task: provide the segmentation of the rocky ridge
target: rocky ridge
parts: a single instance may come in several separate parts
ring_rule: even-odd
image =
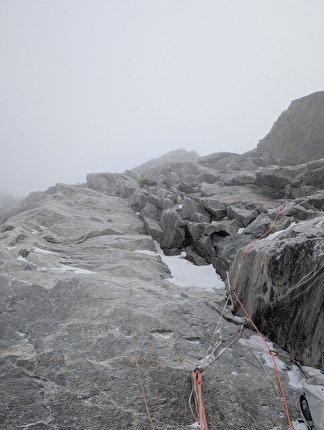
[[[203,157],[193,152],[178,150],[124,173],[95,173],[87,175],[87,183],[81,186],[58,184],[44,192],[31,193],[16,209],[2,218],[0,228],[0,257],[1,275],[0,318],[2,327],[0,361],[4,392],[0,405],[1,429],[139,429],[150,428],[137,378],[135,362],[136,353],[150,409],[156,429],[190,429],[194,421],[187,406],[191,388],[190,372],[206,355],[227,295],[224,290],[206,291],[190,286],[183,288],[172,284],[169,270],[155,251],[157,241],[166,254],[175,255],[185,251],[189,260],[197,265],[212,264],[218,274],[236,291],[259,328],[277,344],[273,346],[282,360],[281,373],[292,418],[298,419],[297,393],[291,386],[291,375],[299,372],[295,360],[306,366],[323,367],[323,296],[322,292],[324,197],[323,186],[324,158],[313,158],[273,164],[273,152],[270,160],[261,142],[257,149],[245,154],[218,153]],[[274,371],[265,364],[263,356],[250,346],[255,342],[254,334],[237,304],[233,303],[234,314],[227,308],[220,328],[223,339],[232,336],[244,324],[243,337],[221,355],[204,373],[204,399],[210,429],[287,429],[282,406],[274,387]],[[289,113],[293,118],[295,109],[306,101],[302,99],[293,103]],[[263,234],[246,253],[242,252]],[[240,266],[240,274],[236,286],[235,281]],[[316,107],[320,96],[315,94]],[[133,333],[131,313],[134,319]]]
[[[147,233],[159,242],[166,254],[177,254],[185,250],[189,260],[196,264],[213,264],[217,273],[225,280],[228,272],[232,283],[234,281],[238,262],[245,247],[271,229],[271,233],[281,233],[265,238],[255,245],[247,255],[247,270],[241,272],[238,290],[247,302],[253,317],[263,330],[304,364],[323,367],[323,316],[321,311],[323,304],[322,284],[323,252],[323,220],[324,194],[321,187],[324,159],[292,167],[269,167],[248,174],[249,180],[243,185],[242,174],[222,174],[222,183],[212,187],[208,182],[199,182],[205,168],[201,168],[198,159],[195,166],[199,172],[193,179],[192,161],[183,163],[180,170],[171,170],[168,164],[153,176],[158,185],[139,189],[133,172],[122,177],[125,185],[119,190],[134,190],[129,198],[133,207],[141,216]],[[167,188],[165,179],[171,174],[178,175],[178,182]],[[101,175],[88,175],[88,187],[94,187],[94,179]],[[314,301],[319,306],[309,319],[310,307]],[[278,212],[280,203],[279,218],[274,222]],[[251,266],[255,277],[252,281]],[[289,331],[296,324],[296,331]],[[109,193],[108,186],[104,192]],[[299,197],[292,198],[295,193]]]
[[[207,353],[225,302],[225,290],[207,291],[192,286],[178,287],[171,282],[169,270],[155,251],[157,246],[151,236],[146,234],[144,224],[125,198],[107,195],[84,187],[58,185],[42,193],[33,193],[23,202],[19,213],[10,217],[1,227],[0,239],[1,267],[0,283],[1,287],[0,305],[1,337],[0,360],[3,394],[0,405],[1,428],[8,430],[19,429],[150,429],[136,372],[135,357],[136,353],[155,429],[190,429],[194,422],[188,406],[191,388],[190,376],[193,369]],[[263,364],[265,352],[257,352],[248,339],[254,334],[246,325],[242,338],[207,368],[204,374],[204,388],[205,406],[210,428],[233,429],[286,428],[286,420],[282,413],[282,405],[274,388],[274,370]],[[298,417],[296,393],[289,385],[289,373],[299,371],[288,354],[276,346],[282,361],[282,375],[293,419]],[[220,325],[223,340],[237,334],[244,320],[233,316],[227,309]],[[131,311],[134,320],[135,342],[132,334]]]

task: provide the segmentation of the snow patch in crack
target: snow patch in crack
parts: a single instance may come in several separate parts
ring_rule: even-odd
[[[146,250],[136,250],[133,252],[154,256],[160,256],[162,260],[168,267],[171,273],[171,278],[167,279],[174,284],[181,287],[194,287],[212,291],[216,289],[224,289],[226,286],[211,264],[203,266],[196,266],[192,263],[186,260],[186,253],[182,251],[181,255],[173,256],[165,256],[158,243],[156,246],[157,252]]]

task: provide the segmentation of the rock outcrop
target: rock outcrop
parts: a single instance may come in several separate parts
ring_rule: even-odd
[[[324,259],[324,217],[320,216],[315,219],[303,221],[289,227],[272,239],[271,235],[263,240],[257,242],[246,254],[244,263],[241,269],[237,290],[239,295],[244,301],[258,327],[284,348],[291,352],[295,359],[303,363],[314,364],[322,368],[324,364],[323,357],[324,344],[323,329],[323,303]],[[241,258],[238,254],[231,268],[231,280],[235,278]],[[242,311],[237,307],[238,313]]]
[[[285,112],[281,114],[266,137],[259,142],[258,147],[265,162],[269,164],[290,165],[299,164],[323,158],[324,156],[324,90],[293,101]]]

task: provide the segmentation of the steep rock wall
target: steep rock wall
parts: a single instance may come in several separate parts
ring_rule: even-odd
[[[264,239],[256,243],[248,252],[241,267],[236,291],[248,311],[259,328],[286,349],[290,351],[295,358],[306,365],[314,365],[320,368],[324,367],[324,318],[323,314],[324,306],[324,216],[318,219],[303,222],[287,229],[273,239]],[[233,283],[243,254],[241,250],[236,256],[230,271],[230,276]],[[236,311],[242,315],[242,311],[237,304]]]
[[[266,137],[259,142],[258,147],[261,153],[262,158],[268,163],[284,165],[297,164],[318,159],[324,157],[324,91],[320,91],[293,101],[285,112],[281,114]]]

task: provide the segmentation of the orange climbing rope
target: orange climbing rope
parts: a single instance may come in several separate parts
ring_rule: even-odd
[[[200,430],[208,430],[208,426],[205,412],[202,394],[202,379],[201,375],[203,371],[203,370],[196,367],[192,372],[192,383],[195,403],[196,413],[195,419],[196,418],[199,425]]]
[[[133,305],[133,294],[132,279],[131,277],[129,290],[130,310],[130,317],[131,331],[131,335],[135,357],[135,365],[137,373],[139,383],[141,390],[146,411],[151,427],[152,430],[155,430],[154,424],[151,415],[148,405],[143,382],[140,369],[139,363],[139,359],[137,349],[137,343],[136,338],[134,318]]]

